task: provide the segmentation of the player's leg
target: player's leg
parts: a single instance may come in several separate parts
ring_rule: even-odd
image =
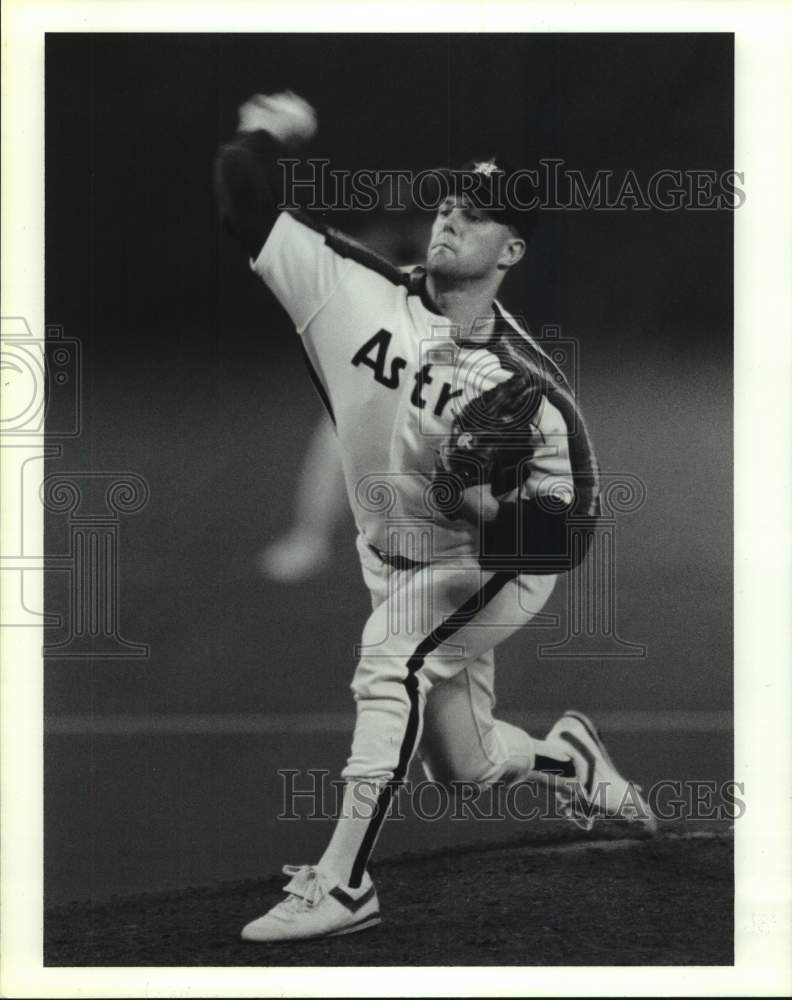
[[[569,747],[560,738],[538,738],[521,728],[494,717],[494,651],[489,651],[449,680],[434,687],[428,697],[424,717],[424,729],[419,753],[426,776],[453,789],[455,783],[489,785],[497,782],[506,785],[531,780],[547,781],[549,774],[572,774]]]
[[[375,608],[364,630],[363,651],[352,683],[358,710],[352,750],[343,775],[347,782],[342,812],[320,865],[353,888],[359,887],[380,829],[421,737],[426,699],[436,684],[445,684],[530,620],[545,604],[554,583],[554,577],[535,577],[527,592],[518,587],[511,575],[483,572],[474,560],[450,568],[434,566],[415,571],[390,574],[386,599]],[[526,752],[532,762],[533,750]]]
[[[262,917],[252,921],[242,929],[242,939],[255,942],[271,942],[337,935],[358,931],[379,923],[379,903],[371,880],[366,874],[354,890],[335,874],[333,862],[323,858],[318,865],[286,866],[283,873],[292,877],[284,889],[287,897]],[[357,542],[364,580],[370,592],[373,611],[383,605],[392,589],[391,578],[400,575],[375,556],[359,536]],[[341,815],[349,811],[348,796]]]
[[[595,726],[587,717],[576,711],[566,711],[543,738],[494,717],[494,651],[488,651],[446,682],[431,688],[425,712],[421,757],[428,777],[452,786],[454,782],[489,784],[496,782],[508,785],[527,780],[550,784],[558,800],[561,814],[588,830],[597,816],[605,816],[629,823],[638,833],[654,833],[657,823],[637,784],[624,778],[614,765]],[[520,607],[539,609],[535,597],[536,577],[520,576],[504,590],[504,599],[515,596]]]
[[[570,775],[571,757],[568,746],[553,733],[543,738],[494,717],[495,699],[494,647],[486,651],[448,681],[433,688],[427,703],[421,754],[424,770],[431,779],[447,784],[463,782],[512,784],[528,780],[548,781],[551,775]],[[523,575],[512,580],[504,590],[500,608],[494,609],[500,616],[500,625],[525,619],[527,625],[541,609],[548,597],[548,578]],[[507,635],[499,628],[496,632],[499,643]]]
[[[472,783],[481,786],[497,783],[507,786],[527,781],[549,785],[558,802],[557,815],[566,817],[588,831],[599,815],[629,823],[638,833],[653,834],[657,823],[638,785],[624,778],[613,763],[594,724],[580,712],[568,711],[558,720],[544,738],[535,737],[516,726],[494,718],[494,669],[491,655],[486,655],[446,682],[434,687],[427,698],[420,755],[427,778],[447,786],[453,792]]]
[[[524,781],[537,781],[552,786],[562,814],[584,829],[589,830],[598,815],[629,823],[640,834],[655,833],[657,823],[637,784],[624,778],[612,761],[594,724],[578,711],[566,711],[542,739],[494,717],[494,651],[489,651],[445,682],[432,688],[427,700],[420,754],[427,776],[452,788],[457,783],[486,785],[497,782],[507,786]],[[513,585],[522,591],[528,580],[524,576]]]
[[[554,583],[553,577],[514,578],[480,570],[476,563],[446,571],[429,566],[421,570],[387,572],[361,553],[366,581],[372,591],[374,609],[364,630],[362,654],[352,683],[358,710],[351,756],[343,773],[347,783],[342,810],[329,845],[318,865],[288,870],[294,877],[287,887],[287,900],[244,929],[243,936],[253,940],[277,940],[345,933],[379,922],[377,896],[366,867],[381,827],[421,737],[426,700],[437,684],[449,684],[462,671],[485,659],[492,647],[529,622],[545,603]],[[542,743],[515,727],[491,720],[492,688],[490,676],[482,682],[479,702],[473,701],[472,721],[492,721],[489,748],[483,755],[483,771],[476,762],[458,766],[458,770],[491,780],[513,766],[513,779],[538,767],[543,744],[546,750],[556,737],[566,741],[566,762],[573,756],[565,728]]]

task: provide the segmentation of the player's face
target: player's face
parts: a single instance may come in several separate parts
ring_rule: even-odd
[[[427,271],[436,278],[463,281],[479,279],[501,272],[518,260],[522,253],[522,241],[515,239],[511,230],[493,219],[463,196],[449,196],[441,203],[432,230],[427,255]],[[519,249],[512,244],[521,244]]]

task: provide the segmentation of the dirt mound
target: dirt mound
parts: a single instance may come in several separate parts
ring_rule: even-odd
[[[733,843],[729,832],[670,832],[654,840],[636,841],[600,826],[591,838],[571,832],[526,837],[504,844],[436,852],[382,862],[372,869],[383,910],[383,924],[360,934],[296,945],[260,946],[239,941],[240,927],[278,901],[284,879],[278,877],[123,898],[95,906],[84,903],[61,906],[47,912],[45,922],[45,964],[49,966],[241,966],[476,965],[729,965],[733,963]]]

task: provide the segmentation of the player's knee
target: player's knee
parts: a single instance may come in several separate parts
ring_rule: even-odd
[[[376,693],[393,680],[384,662],[378,664],[371,660],[364,658],[359,662],[354,674],[350,687],[356,699],[374,697]]]
[[[424,701],[431,686],[429,678],[418,673],[411,673],[403,658],[384,656],[362,657],[357,667],[350,686],[356,700],[395,697],[400,700],[409,700],[410,691],[414,691]]]
[[[361,649],[363,658],[389,658],[394,651],[399,641],[399,636],[393,632],[390,615],[385,612],[385,607],[381,606],[370,615],[364,626],[361,638]]]

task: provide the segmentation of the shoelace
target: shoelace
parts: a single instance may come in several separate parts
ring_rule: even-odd
[[[559,811],[562,817],[571,821],[583,831],[588,832],[593,828],[595,817],[588,810],[584,810],[580,804],[580,791],[571,789],[556,789],[555,796]],[[642,820],[648,817],[638,809],[633,802],[626,803],[620,818],[629,822]],[[637,792],[642,798],[643,790],[641,785],[633,784],[633,787]]]
[[[576,795],[566,792],[562,792],[557,790],[555,794],[556,801],[560,815],[565,819],[569,820],[575,824],[581,830],[588,832],[593,828],[594,822],[594,817],[583,811],[577,804],[577,799]]]
[[[320,903],[329,893],[331,888],[324,875],[313,866],[305,866],[283,865],[282,873],[290,877],[292,881],[283,889],[287,894],[287,899],[281,902],[280,907],[289,910],[301,910],[312,909]]]

